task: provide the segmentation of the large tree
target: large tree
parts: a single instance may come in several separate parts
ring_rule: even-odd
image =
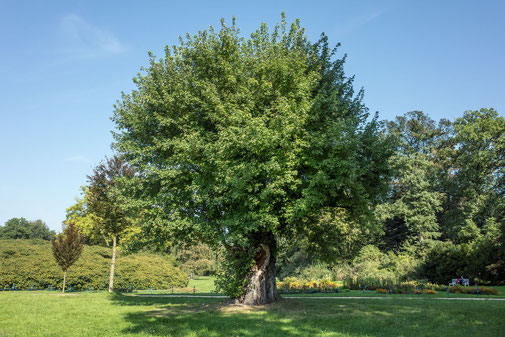
[[[331,222],[321,225],[320,218],[332,210],[343,219],[363,224],[371,224],[371,208],[380,198],[388,172],[389,143],[379,137],[380,126],[375,119],[368,120],[367,110],[362,103],[362,91],[355,95],[352,78],[345,77],[343,69],[345,58],[337,59],[325,36],[315,43],[310,42],[297,21],[287,28],[285,17],[270,33],[265,23],[247,39],[241,37],[233,19],[232,27],[223,23],[219,32],[211,28],[181,40],[180,45],[166,48],[165,58],[159,60],[151,55],[150,66],[134,80],[138,88],[130,94],[125,94],[116,107],[113,119],[117,126],[115,147],[141,173],[135,178],[136,196],[132,204],[147,211],[155,230],[181,240],[197,240],[223,246],[227,252],[219,285],[240,302],[250,304],[264,304],[276,301],[275,265],[279,238],[297,235],[308,237],[319,248],[330,247],[341,233],[332,229]]]
[[[101,233],[112,240],[112,254],[109,283],[109,292],[112,292],[114,288],[114,273],[118,240],[124,235],[131,226],[132,222],[124,203],[122,190],[123,186],[120,182],[122,178],[133,177],[135,173],[134,169],[120,156],[114,156],[99,164],[94,170],[93,175],[88,176],[89,186],[86,192],[87,207],[95,222],[93,226],[93,231]]]
[[[440,238],[440,231],[437,216],[441,210],[443,195],[438,184],[441,169],[440,160],[440,147],[448,137],[447,126],[451,124],[446,120],[441,120],[438,124],[421,111],[411,111],[402,116],[397,116],[394,121],[388,122],[388,132],[396,141],[396,153],[390,159],[394,174],[390,186],[387,201],[376,208],[376,216],[383,221],[384,235],[379,245],[384,249],[397,251],[406,250],[421,253],[424,247],[430,246],[434,240]]]

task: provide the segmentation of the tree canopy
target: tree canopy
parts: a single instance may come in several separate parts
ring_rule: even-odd
[[[123,96],[116,106],[113,119],[117,127],[114,146],[140,173],[131,182],[136,190],[133,206],[149,210],[145,217],[153,219],[151,230],[169,233],[171,237],[187,241],[197,240],[224,246],[230,259],[226,273],[227,292],[247,303],[267,303],[275,300],[275,269],[276,243],[280,237],[303,235],[323,248],[333,246],[331,225],[322,228],[318,220],[329,211],[337,209],[340,218],[364,225],[372,224],[372,206],[380,201],[388,181],[390,144],[380,136],[380,126],[376,119],[369,120],[367,110],[362,101],[363,92],[354,93],[353,78],[345,77],[343,67],[346,57],[336,58],[336,50],[329,47],[326,35],[314,43],[309,41],[298,21],[288,26],[284,18],[270,33],[265,23],[247,39],[241,36],[234,21],[230,27],[223,22],[219,32],[211,28],[180,40],[180,46],[166,47],[164,59],[157,59],[152,54],[149,66],[134,79],[137,89]]]

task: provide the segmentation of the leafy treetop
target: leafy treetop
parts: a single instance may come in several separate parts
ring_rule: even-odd
[[[388,170],[386,158],[390,155],[390,146],[378,136],[379,125],[375,119],[367,123],[368,112],[361,102],[362,92],[354,95],[352,79],[344,77],[343,68],[345,58],[333,59],[337,49],[329,49],[326,35],[314,44],[308,41],[297,20],[289,29],[284,18],[270,34],[265,23],[248,40],[241,37],[234,21],[231,27],[223,23],[219,32],[212,28],[181,40],[180,46],[166,47],[165,58],[158,60],[152,55],[145,75],[139,74],[134,80],[138,88],[130,94],[125,94],[116,107],[113,119],[117,126],[114,147],[142,172],[138,178],[142,183],[136,203],[149,209],[156,221],[154,225],[170,229],[171,234],[188,239],[193,237],[230,246],[250,244],[255,232],[272,232],[276,235],[309,234],[326,206],[346,209],[346,214],[361,219],[370,212],[370,207],[379,200]]]

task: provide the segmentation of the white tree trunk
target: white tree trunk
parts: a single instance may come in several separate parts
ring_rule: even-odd
[[[113,236],[113,249],[111,265],[109,283],[109,292],[113,292],[114,286],[113,288],[114,278],[114,273],[116,254],[116,236]]]
[[[66,278],[67,271],[65,269],[64,273],[64,277],[62,290],[63,294],[65,292],[65,288]]]

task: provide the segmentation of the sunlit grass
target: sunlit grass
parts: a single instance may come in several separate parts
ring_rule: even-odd
[[[365,299],[289,299],[273,305],[257,307],[249,307],[225,305],[222,299],[153,297],[133,296],[103,293],[80,293],[64,295],[47,292],[1,292],[0,297],[0,336],[238,336],[453,336],[500,336],[505,330],[505,301],[443,301],[427,298],[412,300],[396,297],[381,300]]]
[[[216,288],[214,284],[214,277],[208,276],[197,276],[192,280],[190,280],[187,287],[181,288],[157,289],[150,289],[134,290],[135,293],[140,294],[173,294],[185,294],[208,295],[216,295]]]

